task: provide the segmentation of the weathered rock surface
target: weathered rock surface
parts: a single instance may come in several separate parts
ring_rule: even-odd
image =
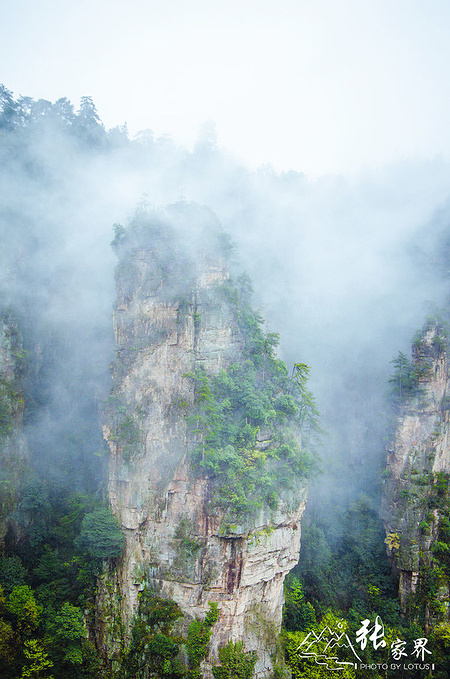
[[[436,498],[438,473],[448,474],[450,470],[450,443],[449,414],[450,398],[447,354],[437,324],[427,328],[413,349],[413,365],[422,375],[419,382],[419,393],[406,399],[399,412],[393,441],[388,450],[386,476],[384,483],[381,515],[384,520],[388,543],[388,550],[399,573],[399,596],[404,611],[416,593],[425,569],[429,569],[432,544],[437,540],[440,512]]]
[[[190,296],[173,301],[171,292],[181,275],[192,276],[192,269],[183,272],[172,270],[168,276],[162,271],[157,251],[147,248],[128,253],[118,272],[118,300],[115,315],[115,331],[118,357],[113,370],[115,385],[107,413],[104,435],[111,449],[109,492],[112,507],[121,524],[126,540],[125,554],[113,571],[105,575],[100,587],[98,625],[102,642],[111,657],[121,634],[127,634],[138,603],[138,592],[148,582],[157,587],[161,595],[177,602],[187,617],[203,617],[210,602],[218,602],[221,616],[213,628],[210,656],[203,669],[204,676],[210,676],[210,662],[217,658],[217,648],[229,640],[244,640],[246,649],[258,651],[255,677],[267,677],[273,663],[270,658],[281,623],[284,578],[298,561],[300,542],[300,520],[305,504],[305,487],[281,495],[277,510],[260,510],[258,515],[243,520],[241,526],[230,525],[222,510],[211,505],[211,489],[207,478],[203,478],[191,467],[190,454],[193,445],[185,417],[194,400],[192,381],[187,374],[202,364],[214,374],[234,361],[241,350],[240,335],[225,305],[215,291],[215,284],[229,277],[226,261],[204,255],[200,269],[194,273]]]

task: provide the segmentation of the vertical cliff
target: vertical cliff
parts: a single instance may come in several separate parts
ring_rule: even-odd
[[[16,498],[19,493],[23,483],[24,471],[27,466],[27,451],[26,442],[23,431],[23,415],[24,403],[22,391],[22,382],[25,358],[20,331],[17,324],[8,313],[3,313],[0,317],[0,547],[2,547],[10,520],[10,516],[16,504]]]
[[[111,449],[109,492],[112,508],[122,527],[126,540],[125,554],[112,572],[105,574],[100,590],[98,625],[102,642],[112,657],[120,645],[120,637],[128,637],[142,587],[150,585],[162,597],[172,599],[181,607],[186,619],[203,618],[210,602],[217,602],[221,614],[213,628],[208,659],[202,671],[208,677],[219,647],[231,639],[244,641],[246,650],[257,650],[256,676],[267,676],[281,621],[284,577],[299,559],[300,520],[305,504],[306,478],[313,462],[300,445],[299,418],[302,405],[298,398],[304,391],[304,374],[298,366],[296,383],[287,374],[286,368],[273,354],[277,336],[261,331],[261,319],[242,301],[248,294],[248,281],[242,277],[238,286],[231,282],[227,260],[228,243],[219,232],[211,215],[197,208],[177,207],[166,213],[166,222],[155,216],[137,218],[126,233],[118,226],[115,244],[120,258],[117,270],[117,303],[114,316],[117,355],[113,368],[114,387],[105,410],[104,435]],[[189,241],[169,220],[190,229]]]
[[[444,601],[448,600],[450,576],[449,562],[450,531],[449,516],[450,512],[448,483],[450,471],[450,401],[447,338],[442,326],[438,323],[430,323],[414,343],[412,361],[409,366],[403,355],[398,358],[394,380],[399,402],[398,416],[393,440],[388,450],[382,506],[382,515],[386,529],[386,544],[399,578],[399,595],[403,610],[418,618],[427,626],[432,619],[438,620],[447,615]]]

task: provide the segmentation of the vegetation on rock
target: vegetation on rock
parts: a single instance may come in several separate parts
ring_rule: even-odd
[[[255,652],[245,652],[242,642],[235,642],[231,641],[219,649],[219,660],[221,664],[212,668],[212,671],[215,679],[250,679],[252,678],[257,658]]]
[[[216,375],[208,374],[202,367],[188,375],[194,386],[194,411],[187,416],[191,431],[199,442],[193,454],[194,465],[212,480],[214,491],[214,502],[237,517],[265,505],[276,510],[281,489],[295,487],[299,480],[307,481],[317,470],[317,459],[314,453],[314,440],[318,433],[318,411],[313,396],[307,387],[309,368],[304,364],[295,364],[290,376],[284,362],[276,357],[275,351],[280,337],[275,333],[263,333],[263,318],[250,307],[251,286],[247,276],[242,275],[234,283],[229,279],[218,287],[217,293],[225,299],[233,320],[240,332],[242,347],[241,358]]]

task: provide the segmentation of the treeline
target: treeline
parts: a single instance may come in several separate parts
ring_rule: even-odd
[[[64,133],[68,134],[86,146],[94,150],[100,147],[105,147],[109,144],[126,141],[128,137],[126,125],[107,131],[100,118],[96,107],[90,95],[81,97],[78,111],[66,96],[54,102],[42,99],[35,100],[30,97],[24,96],[14,97],[13,93],[0,83],[0,134],[10,133],[28,128],[33,132],[38,131],[44,133],[46,129],[54,134],[59,130]]]
[[[95,580],[102,570],[104,560],[117,558],[122,552],[123,536],[111,512],[94,497],[50,486],[37,478],[34,483],[25,486],[17,498],[16,510],[9,517],[0,563],[0,664],[4,679],[23,677],[54,677],[72,679],[98,676],[101,666],[101,658],[98,650],[88,638],[88,627],[93,624],[94,614]]]

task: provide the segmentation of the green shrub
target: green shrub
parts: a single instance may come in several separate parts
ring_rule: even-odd
[[[80,535],[76,540],[76,546],[90,556],[96,559],[118,558],[122,553],[124,544],[124,538],[114,517],[109,509],[105,508],[101,508],[93,511],[85,516],[82,522]]]
[[[186,647],[189,663],[189,676],[193,679],[200,679],[200,664],[207,656],[212,627],[218,619],[219,616],[218,603],[210,603],[208,612],[204,621],[194,620],[190,623],[188,631],[188,637],[186,643]]]
[[[231,641],[227,644],[219,649],[219,660],[222,665],[213,667],[212,670],[215,679],[252,679],[257,658],[255,651],[245,652],[242,641],[235,642]]]
[[[217,375],[210,375],[202,368],[186,375],[192,380],[194,391],[194,407],[186,417],[193,438],[199,442],[193,453],[194,464],[211,478],[214,492],[213,501],[237,516],[267,505],[271,509],[277,509],[279,487],[294,487],[300,479],[310,478],[318,468],[313,451],[314,440],[318,433],[318,412],[313,396],[308,389],[309,367],[301,363],[295,364],[291,376],[283,362],[276,358],[274,353],[280,339],[276,333],[264,333],[261,326],[264,320],[250,308],[248,281],[244,278],[233,282],[227,281],[218,288],[218,292],[225,300],[240,332],[242,343],[242,357]],[[262,432],[264,436],[264,445],[259,445]]]
[[[163,677],[176,677],[184,672],[178,664],[176,658],[179,652],[182,639],[172,633],[172,628],[176,620],[183,616],[181,609],[174,601],[160,598],[153,593],[149,588],[145,588],[140,594],[138,612],[135,618],[132,631],[130,646],[123,660],[122,669],[126,677],[130,679],[147,679],[150,670],[150,676]]]

